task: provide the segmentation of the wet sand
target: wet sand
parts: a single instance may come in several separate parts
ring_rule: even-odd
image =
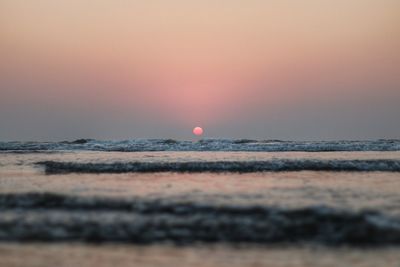
[[[17,235],[13,235],[3,229],[3,240],[0,244],[0,267],[49,266],[243,266],[390,266],[400,266],[400,247],[388,241],[398,232],[397,225],[400,218],[400,176],[398,172],[349,172],[313,171],[237,173],[102,173],[79,174],[75,173],[48,175],[35,162],[49,159],[85,162],[101,161],[108,162],[124,160],[164,161],[179,160],[254,160],[276,158],[276,153],[222,153],[214,155],[209,153],[108,153],[79,152],[75,153],[28,153],[2,154],[0,165],[1,222]],[[357,229],[363,224],[382,242],[374,243],[372,236],[361,232],[368,246],[353,245],[345,235],[344,243],[332,246],[332,240],[318,239],[318,235],[310,236],[311,243],[301,241],[303,237],[275,244],[256,244],[260,206],[263,216],[261,222],[266,224],[272,218],[272,225],[281,225],[282,220],[296,231],[307,224],[322,227],[324,237],[331,238],[329,229]],[[128,243],[110,243],[108,239],[109,229],[115,229],[111,236],[115,238],[123,227],[117,225],[126,225],[125,220],[132,226],[132,221],[155,226],[155,233],[167,224],[165,229],[181,234],[181,227],[194,227],[190,222],[199,218],[206,227],[214,227],[215,240],[206,244],[196,239],[183,246],[172,245],[176,239],[176,234],[167,236],[162,243],[153,238],[149,245],[138,245],[127,238]],[[399,152],[327,153],[279,153],[281,157],[290,158],[355,159],[399,159]],[[227,226],[231,227],[248,226],[252,242],[225,242],[227,238],[238,237],[228,232],[223,235],[216,235]],[[16,243],[19,238],[25,239],[22,228],[29,237],[35,236],[35,229],[41,229],[43,235],[54,240],[50,243],[37,243],[34,238],[28,242]],[[101,244],[83,239],[86,227],[92,229],[98,219]],[[340,223],[329,216],[338,214]],[[66,244],[60,235],[72,239]],[[271,211],[279,220],[267,216]],[[64,231],[69,229],[82,229],[77,232]],[[182,214],[182,203],[184,208],[189,215]],[[54,201],[60,196],[67,200]],[[369,212],[380,214],[370,217]],[[54,229],[54,222],[60,227]],[[245,210],[246,216],[239,215]],[[134,233],[135,238],[141,235]]]
[[[390,267],[400,267],[400,250],[396,248],[363,249],[344,247],[335,249],[322,247],[279,247],[239,246],[227,246],[221,245],[180,247],[165,245],[142,246],[124,245],[100,245],[64,244],[0,244],[0,267],[65,267],[88,266],[104,267],[109,266],[138,266],[149,267],[162,266],[166,267],[189,266],[214,267],[256,266],[281,267],[375,267],[379,266]]]
[[[174,200],[181,200],[220,205],[226,204],[245,205],[263,205],[287,208],[301,208],[311,206],[325,206],[356,211],[366,209],[376,210],[392,215],[400,216],[400,178],[398,173],[375,172],[348,173],[344,172],[314,172],[310,171],[278,173],[264,173],[242,174],[232,173],[216,174],[204,173],[196,174],[178,173],[126,174],[78,174],[56,175],[44,175],[40,173],[9,171],[0,175],[0,193],[28,193],[32,192],[65,194],[80,196],[95,196],[115,198],[140,197],[146,199],[155,199],[164,198]]]

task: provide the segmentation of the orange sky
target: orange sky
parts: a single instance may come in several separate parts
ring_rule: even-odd
[[[400,95],[400,2],[396,0],[350,0],[326,1],[322,0],[292,1],[237,0],[225,1],[156,0],[138,1],[39,0],[35,1],[2,0],[0,4],[0,122],[8,128],[0,133],[0,138],[74,138],[84,134],[99,138],[164,137],[186,138],[190,135],[191,127],[198,124],[204,126],[210,137],[228,137],[285,138],[298,139],[400,137],[400,126],[392,126],[400,110],[397,106]],[[329,126],[332,130],[314,131]],[[360,123],[346,122],[350,117]],[[343,125],[336,131],[335,124]],[[367,111],[372,106],[376,112]]]

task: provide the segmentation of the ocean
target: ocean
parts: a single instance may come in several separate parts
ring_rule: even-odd
[[[0,142],[0,266],[74,266],[80,263],[87,266],[108,266],[117,260],[122,266],[183,266],[400,266],[400,140],[344,141],[305,141],[208,139],[195,141],[183,141],[168,139],[142,139],[118,141],[104,141],[88,139],[81,139],[71,142]],[[28,265],[21,260],[21,255],[30,255],[32,265]]]

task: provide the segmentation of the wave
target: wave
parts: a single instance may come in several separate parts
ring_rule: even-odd
[[[175,162],[125,162],[103,163],[88,163],[68,162],[46,161],[39,162],[36,164],[43,166],[47,174],[68,173],[116,173],[139,172],[143,173],[148,172],[244,172],[260,172],[303,171],[307,170],[314,171],[377,171],[400,172],[400,160],[388,160],[384,159],[368,160],[330,160],[308,159],[274,159],[265,161],[215,161],[207,162],[203,161]]]
[[[303,151],[308,152],[331,151],[400,151],[400,140],[382,140],[360,141],[292,141],[270,140],[261,140],[239,139],[235,140],[229,139],[204,139],[196,142],[175,140],[171,139],[138,139],[117,141],[115,140],[107,141],[88,139],[80,139],[70,142],[0,142],[0,151],[23,151],[27,152],[34,151],[86,150],[93,151],[116,151],[125,152],[148,151],[263,151],[267,152],[288,151]]]
[[[46,194],[0,194],[0,241],[31,241],[62,242],[67,241],[98,242],[149,243],[167,242],[179,244],[204,243],[257,243],[261,244],[282,243],[316,243],[330,245],[377,245],[400,244],[400,220],[372,211],[347,211],[324,207],[311,207],[295,209],[288,209],[264,206],[237,206],[203,205],[189,202],[179,203],[169,202],[165,200],[123,199],[113,199]]]

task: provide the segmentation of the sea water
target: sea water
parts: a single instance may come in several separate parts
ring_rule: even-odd
[[[289,250],[300,250],[302,255],[308,253],[302,246],[349,246],[357,250],[361,246],[372,246],[380,248],[399,245],[400,238],[400,142],[395,140],[314,142],[297,142],[238,140],[206,140],[199,142],[167,140],[143,140],[111,141],[79,140],[75,142],[6,142],[0,143],[0,240],[5,241],[25,241],[28,247],[32,242],[71,242],[83,244],[111,242],[119,244],[185,245],[192,250],[196,244],[221,245],[228,251],[227,245],[258,245],[285,244]],[[336,249],[328,249],[329,253],[341,253]],[[166,253],[164,246],[160,253]]]

